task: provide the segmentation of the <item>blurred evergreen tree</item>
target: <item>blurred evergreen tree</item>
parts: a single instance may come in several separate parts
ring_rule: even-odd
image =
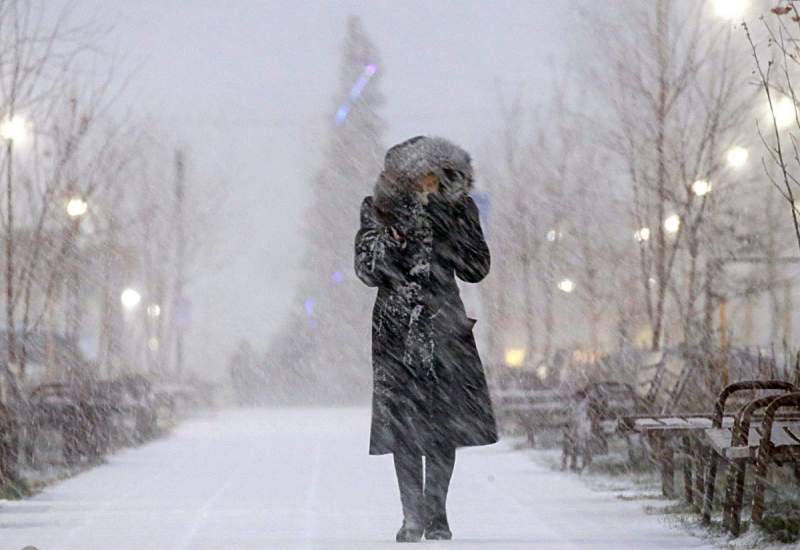
[[[281,371],[284,398],[293,395],[300,400],[333,403],[364,401],[368,398],[371,379],[370,343],[371,309],[375,293],[364,286],[353,274],[353,242],[359,223],[359,210],[362,197],[371,194],[373,184],[381,168],[385,148],[382,140],[386,125],[376,110],[385,102],[379,88],[382,68],[375,46],[367,35],[359,18],[352,15],[348,20],[342,51],[338,91],[335,97],[323,162],[312,182],[312,197],[304,221],[306,246],[297,288],[295,318],[287,321],[286,328],[271,342],[267,366],[274,375]]]

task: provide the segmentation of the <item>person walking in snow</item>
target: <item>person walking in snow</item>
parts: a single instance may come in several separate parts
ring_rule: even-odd
[[[403,523],[395,538],[399,543],[452,538],[446,511],[446,501],[458,447],[495,444],[497,431],[486,380],[472,332],[475,320],[467,318],[455,277],[474,284],[482,280],[490,270],[490,254],[482,232],[477,206],[469,194],[474,183],[470,155],[446,139],[417,136],[393,147],[386,153],[384,169],[375,185],[373,195],[363,200],[360,212],[360,227],[355,239],[355,274],[368,286],[378,288],[372,319],[373,395],[369,454],[393,454],[403,513]]]

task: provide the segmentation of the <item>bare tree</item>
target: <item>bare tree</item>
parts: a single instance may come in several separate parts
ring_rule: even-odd
[[[746,72],[742,65],[743,52],[732,40],[732,28],[727,24],[708,19],[703,3],[686,3],[664,0],[649,3],[624,3],[619,12],[599,26],[598,44],[609,44],[612,34],[616,39],[606,51],[605,75],[595,75],[602,84],[614,117],[607,121],[606,146],[624,165],[630,187],[632,230],[639,242],[639,286],[650,328],[652,349],[659,349],[663,343],[670,301],[681,324],[684,341],[695,344],[700,316],[697,310],[704,273],[711,281],[717,273],[712,262],[703,264],[702,258],[709,259],[729,247],[723,212],[727,199],[726,187],[733,177],[725,163],[727,149],[740,145],[752,94],[746,87]]]

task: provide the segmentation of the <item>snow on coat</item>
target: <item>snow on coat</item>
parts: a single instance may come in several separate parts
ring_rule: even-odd
[[[361,225],[355,240],[355,272],[364,283],[379,289],[373,313],[372,333],[374,387],[370,449],[371,454],[390,453],[407,446],[422,454],[436,448],[491,444],[497,441],[497,432],[485,377],[472,332],[475,321],[467,318],[454,276],[469,282],[481,281],[489,271],[490,256],[480,225],[477,206],[467,194],[472,185],[472,170],[468,153],[442,138],[415,138],[391,149],[373,195],[364,199],[361,208]],[[428,204],[423,204],[410,187],[416,179],[429,173],[437,174],[442,192],[432,195]]]

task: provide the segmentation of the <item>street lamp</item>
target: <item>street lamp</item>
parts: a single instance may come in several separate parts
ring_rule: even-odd
[[[84,215],[88,210],[88,203],[80,197],[74,197],[69,200],[67,204],[66,209],[68,215],[73,218],[78,218]]]
[[[749,156],[749,152],[746,148],[739,146],[734,146],[729,149],[726,154],[726,159],[730,167],[735,168],[741,168],[746,164]]]
[[[5,118],[0,124],[0,137],[5,140],[10,142],[14,142],[18,144],[24,141],[27,134],[26,129],[27,123],[25,119],[18,115],[16,115],[10,118]]]
[[[702,197],[708,194],[711,190],[711,184],[707,180],[699,179],[692,184],[692,191],[697,197]]]
[[[140,293],[134,289],[130,288],[125,288],[122,292],[120,296],[121,303],[126,310],[131,310],[137,307],[141,301],[142,297]]]
[[[542,381],[544,381],[548,378],[549,370],[547,366],[542,365],[538,367],[537,366],[536,373],[537,377]]]
[[[743,17],[744,14],[747,7],[747,0],[713,0],[714,14],[721,18],[728,19],[737,19]]]
[[[681,222],[680,216],[677,214],[672,214],[665,219],[663,223],[663,227],[667,233],[674,234],[678,232],[680,228]]]
[[[650,239],[651,231],[649,227],[643,227],[634,232],[634,238],[639,242],[646,242]]]
[[[559,282],[557,286],[559,290],[567,294],[572,293],[575,289],[575,284],[570,278],[565,278]]]
[[[557,229],[551,229],[547,232],[546,237],[547,241],[551,242],[555,242],[559,240],[562,236],[562,232]]]

